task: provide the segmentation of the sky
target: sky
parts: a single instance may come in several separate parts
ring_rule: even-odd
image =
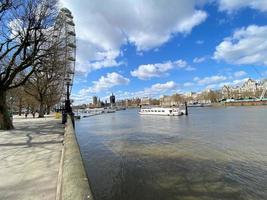
[[[114,93],[117,99],[121,99],[137,97],[149,97],[154,98],[175,93],[198,92],[207,89],[218,89],[225,85],[239,85],[249,78],[259,80],[267,76],[267,0],[74,0],[60,0],[61,6],[69,8],[74,16],[77,40],[76,70],[74,83],[72,91],[72,98],[75,104],[88,103],[92,101],[92,96],[96,95],[104,101],[109,98],[110,94]]]

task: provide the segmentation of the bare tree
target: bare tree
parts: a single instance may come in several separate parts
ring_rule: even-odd
[[[46,113],[49,115],[53,106],[60,102],[62,95],[61,97],[61,92],[59,92],[60,87],[57,85],[53,85],[55,86],[51,86],[50,91],[47,95],[46,102],[45,101],[46,107]]]
[[[171,98],[172,98],[172,100],[176,103],[174,104],[179,105],[179,103],[183,103],[185,101],[183,97],[180,95],[176,93],[177,94],[173,94]]]
[[[20,117],[22,113],[22,109],[26,107],[27,98],[23,87],[18,87],[7,91],[7,96],[9,100],[12,99],[12,102],[8,102],[10,103],[8,104],[13,103],[13,106],[8,105],[13,108],[12,109],[11,112],[16,111]]]
[[[45,112],[47,108],[49,109],[55,104],[59,101],[62,93],[62,89],[61,78],[64,74],[64,69],[60,63],[61,62],[55,62],[57,57],[52,54],[51,59],[49,55],[48,59],[44,59],[47,61],[43,61],[41,66],[36,70],[30,78],[29,78],[24,87],[26,93],[34,98],[35,98],[35,100],[39,102],[39,118],[45,117],[44,116]]]
[[[31,76],[28,79],[24,87],[25,93],[35,99],[35,101],[39,104],[38,108],[39,118],[44,117],[45,112],[49,114],[52,107],[53,106],[60,101],[63,96],[64,88],[64,82],[66,73],[70,72],[69,61],[69,57],[65,54],[70,55],[73,50],[73,43],[67,42],[66,43],[66,39],[68,39],[68,34],[67,36],[69,30],[65,28],[66,23],[70,23],[66,18],[73,20],[70,16],[71,16],[70,11],[65,8],[62,9],[57,17],[55,25],[52,29],[47,30],[47,34],[53,36],[46,41],[42,46],[46,46],[46,54],[33,64],[35,70]]]
[[[150,102],[151,105],[160,105],[160,100],[156,99],[151,99]]]
[[[47,34],[47,30],[53,26],[54,21],[57,11],[56,0],[26,0],[28,1],[20,0],[7,0],[2,3],[1,1],[0,42],[0,129],[12,129],[13,127],[12,122],[9,117],[6,100],[6,94],[8,90],[18,87],[24,84],[35,71],[39,65],[42,57],[46,56],[46,46],[44,44],[50,36]]]
[[[3,16],[4,16],[5,11],[9,10],[14,4],[12,0],[1,0],[0,3],[0,21],[1,21]]]

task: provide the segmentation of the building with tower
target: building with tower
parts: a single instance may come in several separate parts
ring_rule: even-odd
[[[97,96],[93,96],[93,105],[97,106],[95,105],[97,105],[97,100],[98,100]]]
[[[112,92],[112,95],[110,97],[110,104],[111,106],[115,105],[116,101],[115,100],[115,96]]]

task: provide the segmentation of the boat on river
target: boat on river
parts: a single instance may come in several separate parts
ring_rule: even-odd
[[[145,108],[141,108],[139,112],[140,115],[154,115],[171,116],[180,116],[186,114],[186,110],[184,109],[182,109],[178,107],[149,107]]]
[[[196,102],[188,104],[188,107],[209,107],[212,105],[209,103],[201,103]]]

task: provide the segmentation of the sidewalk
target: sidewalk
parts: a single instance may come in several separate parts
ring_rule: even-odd
[[[56,189],[63,141],[64,127],[60,122],[60,120],[56,120],[51,115],[43,119],[33,118],[26,119],[19,117],[15,117],[14,122],[15,130],[9,131],[0,131],[0,199],[11,200],[56,200]]]

